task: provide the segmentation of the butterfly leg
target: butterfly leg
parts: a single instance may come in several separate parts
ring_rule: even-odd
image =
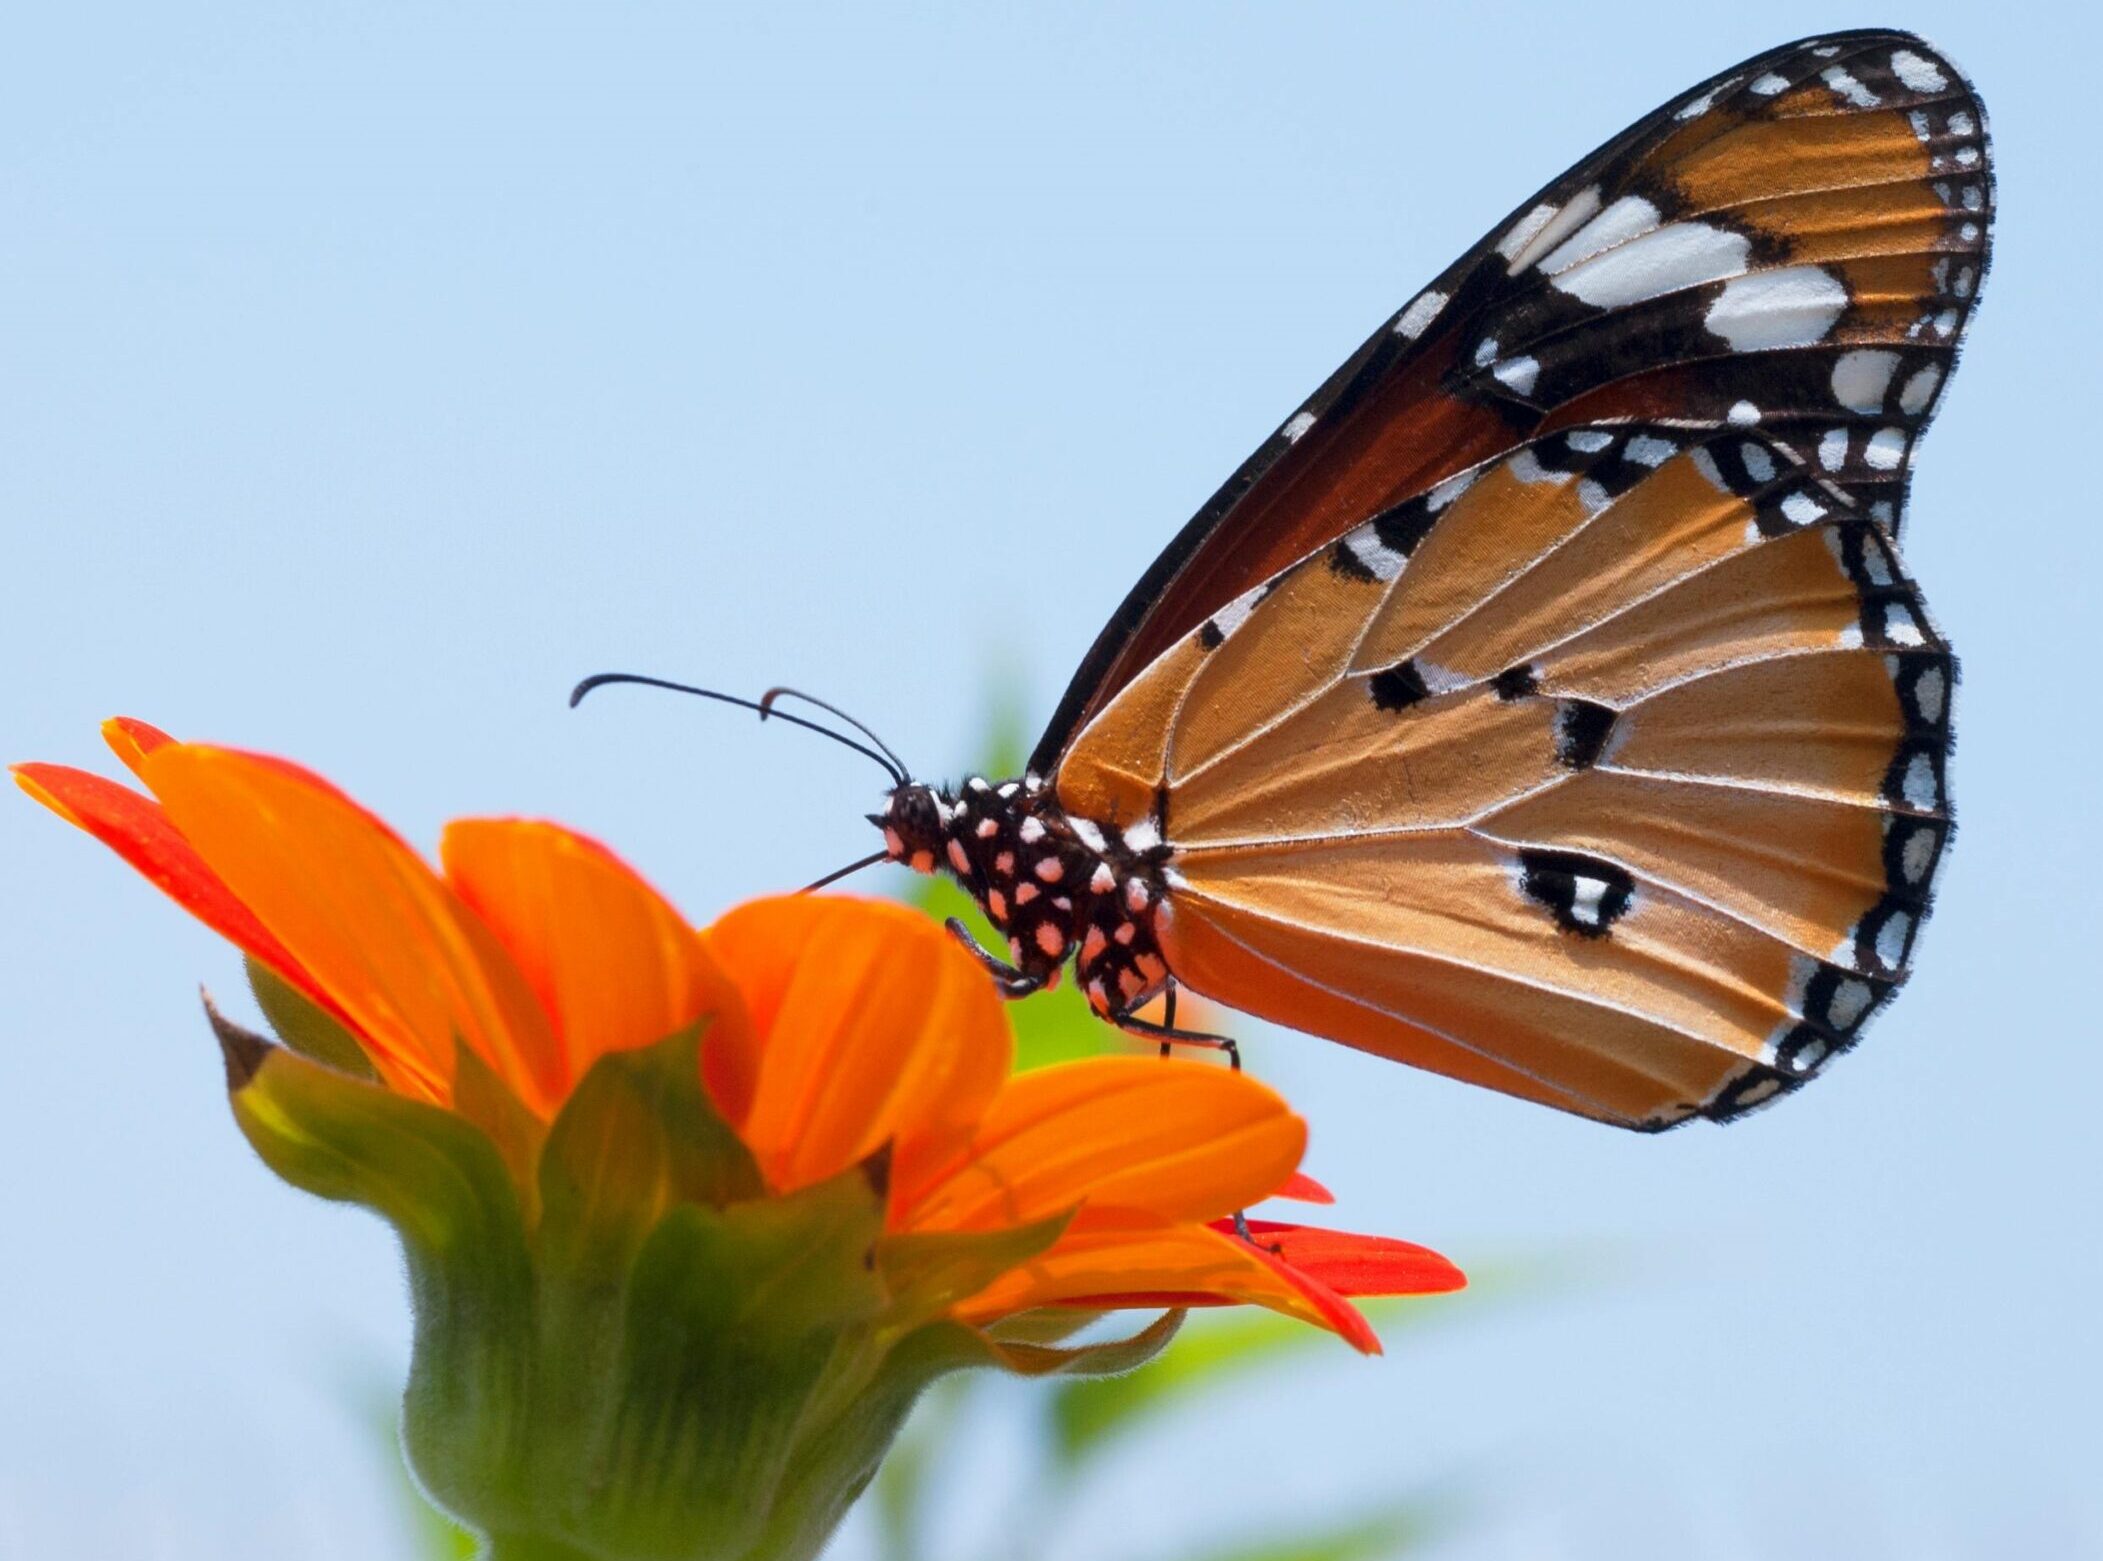
[[[1043,978],[1028,973],[1002,959],[979,944],[967,927],[955,916],[946,920],[946,928],[968,952],[973,955],[992,977],[1004,998],[1017,999],[1031,995],[1043,987]]]
[[[1168,989],[1165,1023],[1140,1018],[1131,1007],[1110,1014],[1110,1022],[1130,1034],[1157,1040],[1161,1043],[1161,1054],[1166,1058],[1176,1044],[1225,1052],[1233,1071],[1241,1072],[1242,1062],[1237,1042],[1229,1037],[1179,1028],[1174,1023],[1175,988]]]

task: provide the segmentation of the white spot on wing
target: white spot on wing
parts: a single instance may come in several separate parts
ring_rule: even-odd
[[[1448,295],[1435,290],[1422,293],[1406,307],[1398,317],[1393,328],[1394,333],[1413,340],[1421,336],[1443,310],[1449,301]]]
[[[1947,88],[1948,82],[1936,64],[1909,50],[1899,49],[1891,56],[1892,70],[1910,90],[1917,93],[1939,92]]]
[[[1754,426],[1759,423],[1761,416],[1759,407],[1748,400],[1739,400],[1730,407],[1726,416],[1727,422],[1734,426],[1745,427]]]
[[[1946,680],[1941,667],[1930,667],[1919,675],[1913,686],[1913,697],[1917,714],[1924,723],[1933,724],[1940,720],[1946,696]]]
[[[1836,427],[1829,430],[1821,437],[1817,452],[1820,465],[1829,471],[1838,471],[1846,461],[1848,446],[1848,434],[1845,429]]]
[[[1618,245],[1655,230],[1660,223],[1660,212],[1653,203],[1639,196],[1624,196],[1607,207],[1540,260],[1540,269],[1553,277]],[[1590,192],[1595,209],[1598,197],[1596,188]]]
[[[1102,831],[1092,820],[1077,816],[1070,816],[1068,822],[1075,835],[1089,851],[1099,854],[1105,850],[1106,844]]]
[[[1901,870],[1907,881],[1917,885],[1925,879],[1933,863],[1935,852],[1935,833],[1930,828],[1917,828],[1907,838],[1901,850]]]
[[[1908,379],[1901,392],[1900,409],[1910,415],[1918,415],[1926,408],[1940,384],[1941,370],[1938,365],[1930,364],[1917,371]]]
[[[1426,497],[1427,508],[1435,513],[1441,511],[1467,491],[1480,474],[1480,468],[1471,468],[1443,481],[1430,490]]]
[[[1864,460],[1873,470],[1887,471],[1897,469],[1903,460],[1906,449],[1906,434],[1902,428],[1885,428],[1872,435],[1864,449]]]
[[[1877,107],[1881,100],[1841,66],[1828,66],[1822,73],[1822,78],[1835,95],[1857,108],[1868,109]]]
[[[1593,216],[1599,209],[1602,194],[1597,184],[1586,188],[1564,205],[1558,213],[1534,235],[1524,248],[1510,258],[1509,272],[1514,275],[1539,262],[1542,256],[1566,238],[1573,230]]]
[[[1375,526],[1370,522],[1353,529],[1341,541],[1366,571],[1382,582],[1392,581],[1400,575],[1407,561],[1405,555],[1382,544]]]
[[[1497,244],[1497,252],[1508,261],[1517,256],[1556,215],[1558,208],[1554,203],[1542,203],[1534,207],[1514,224]]]
[[[1314,426],[1316,419],[1314,414],[1304,410],[1297,413],[1284,424],[1280,432],[1289,443],[1295,443],[1301,438]]]
[[[1158,824],[1151,816],[1137,821],[1124,831],[1123,837],[1126,848],[1135,853],[1144,853],[1159,845],[1161,839]]]
[[[1903,911],[1894,911],[1885,918],[1876,935],[1875,944],[1876,956],[1886,969],[1897,970],[1903,963],[1912,922],[1911,915]]]
[[[1264,588],[1259,586],[1241,594],[1215,614],[1211,622],[1223,638],[1232,636],[1247,620],[1263,595]]]
[[[1902,781],[1901,795],[1909,805],[1922,810],[1932,810],[1939,804],[1934,766],[1928,754],[1919,752],[1910,761]]]
[[[1655,229],[1575,265],[1552,280],[1554,287],[1598,308],[1619,308],[1745,272],[1751,244],[1744,236],[1702,223],[1682,222]]]
[[[1787,495],[1782,501],[1780,507],[1785,517],[1798,526],[1811,524],[1822,518],[1827,511],[1803,490]]]
[[[1865,982],[1855,979],[1847,979],[1838,983],[1827,1006],[1827,1021],[1834,1029],[1846,1031],[1860,1020],[1873,1001],[1873,989]]]
[[[1531,394],[1537,378],[1540,365],[1532,355],[1501,361],[1492,370],[1493,376],[1518,395],[1523,397]]]
[[[1796,266],[1734,277],[1704,316],[1707,328],[1739,351],[1757,351],[1811,345],[1825,338],[1848,304],[1846,288],[1828,272],[1816,266]]]
[[[1667,440],[1648,434],[1643,434],[1631,439],[1626,452],[1629,459],[1639,464],[1655,469],[1676,453],[1677,447]]]
[[[1842,354],[1835,363],[1831,378],[1831,387],[1834,398],[1842,406],[1857,413],[1870,414],[1881,409],[1899,359],[1896,352],[1872,349],[1859,349]]]
[[[1736,85],[1738,78],[1732,77],[1691,100],[1676,111],[1675,117],[1682,121],[1695,119],[1708,112],[1722,95]]]
[[[1542,466],[1535,452],[1530,448],[1523,448],[1507,459],[1506,468],[1516,480],[1531,485],[1545,482],[1559,484],[1568,483],[1572,473],[1552,471]]]
[[[1791,84],[1787,78],[1772,72],[1768,72],[1750,83],[1752,91],[1763,96],[1776,96],[1787,90]]]

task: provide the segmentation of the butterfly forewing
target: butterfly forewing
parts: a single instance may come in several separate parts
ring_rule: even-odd
[[[1074,742],[1056,777],[1067,809],[1121,827],[1152,817],[1172,851],[1162,942],[1176,978],[1236,1007],[1465,1079],[1628,1126],[1660,1128],[1699,1114],[1726,1118],[1812,1077],[1902,979],[1948,825],[1942,781],[1952,663],[1887,535],[1845,488],[1773,433],[1629,423],[1542,434],[1476,472],[1394,505],[1280,572],[1186,634],[1113,698]]]
[[[1870,30],[1806,40],[1749,60],[1660,108],[1554,181],[1381,327],[1237,472],[1154,563],[1099,637],[1039,744],[1033,765],[1049,774],[1079,730],[1170,647],[1292,564],[1404,501],[1552,429],[1643,418],[1688,427],[1755,427],[1854,502],[1858,514],[1896,534],[1914,442],[1937,403],[1984,275],[1993,198],[1983,111],[1959,72],[1918,37]]]

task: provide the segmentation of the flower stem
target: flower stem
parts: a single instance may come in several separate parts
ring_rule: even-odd
[[[492,1535],[476,1561],[595,1561],[590,1553],[570,1546],[560,1541],[538,1536],[502,1536]]]

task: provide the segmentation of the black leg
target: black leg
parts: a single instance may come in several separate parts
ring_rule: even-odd
[[[1164,1025],[1172,1030],[1176,1024],[1178,989],[1172,981],[1166,991],[1164,998]],[[1173,1042],[1163,1039],[1159,1047],[1159,1056],[1165,1060],[1171,1055]]]
[[[952,917],[946,920],[946,927],[962,946],[977,959],[992,977],[1004,997],[1017,999],[1031,995],[1043,986],[1043,978],[1028,974],[984,948],[958,918]]]
[[[1222,1051],[1226,1054],[1234,1071],[1240,1071],[1242,1066],[1238,1044],[1231,1038],[1214,1034],[1181,1029],[1172,1024],[1163,1024],[1139,1018],[1132,1010],[1128,1009],[1111,1014],[1111,1022],[1129,1033],[1161,1041],[1163,1056],[1167,1055],[1170,1047],[1177,1044]]]

